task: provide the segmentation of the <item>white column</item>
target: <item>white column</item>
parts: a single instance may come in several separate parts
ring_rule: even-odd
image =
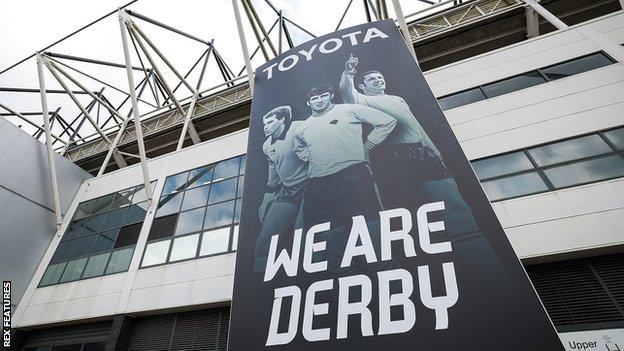
[[[121,7],[118,11],[121,34],[128,81],[132,105],[132,110],[134,121],[136,136],[139,152],[145,189],[148,200],[148,206],[151,207],[152,203],[152,194],[145,149],[143,138],[142,129],[140,121],[140,115],[138,107],[138,101],[136,93],[131,61],[125,24],[126,19],[122,10]]]
[[[44,75],[43,66],[43,58],[41,54],[37,53],[36,58],[37,62],[38,76],[39,82],[45,133],[46,137],[46,142],[47,154],[50,177],[56,223],[57,231],[60,227],[62,222],[62,218],[56,172],[50,127],[48,106]]]

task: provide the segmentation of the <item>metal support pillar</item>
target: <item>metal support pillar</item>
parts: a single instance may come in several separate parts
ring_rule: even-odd
[[[405,18],[399,0],[392,0],[393,6],[399,22],[400,29],[403,35],[409,51],[412,55],[418,65],[418,60],[416,55],[406,23]]]
[[[271,40],[254,7],[251,1],[249,0],[243,0],[243,2],[246,2],[250,9],[252,14],[265,38],[274,56],[278,56],[275,48]]]
[[[569,27],[569,26],[559,19],[549,11],[539,4],[534,0],[523,0],[523,2],[532,8],[541,16],[549,22],[558,29],[565,29]]]
[[[384,0],[376,0],[378,13],[379,15],[379,19],[382,20],[389,18],[387,10],[386,1]]]
[[[57,230],[59,229],[62,223],[62,217],[56,172],[54,156],[54,152],[52,146],[52,140],[49,121],[49,115],[43,67],[43,58],[40,53],[37,53],[36,59],[37,61],[38,77],[41,93],[40,91],[44,123],[44,127],[46,138],[46,143],[48,163],[49,168],[52,193]]]
[[[253,95],[254,81],[254,73],[251,64],[249,55],[249,51],[247,45],[245,37],[240,14],[237,2],[237,0],[231,0],[237,25],[237,28],[245,62],[247,73],[250,89]]]
[[[525,10],[526,23],[527,31],[526,29],[527,34],[527,38],[531,39],[539,36],[539,18],[538,14],[532,7],[528,6]]]
[[[282,12],[280,9],[278,19],[279,23],[278,38],[278,53],[281,54],[282,52],[282,38],[283,26],[282,28],[283,21],[283,17]]]
[[[210,46],[203,65],[192,99],[188,106],[187,112],[178,143],[176,149],[176,151],[181,149],[186,135],[189,124],[192,125],[191,119],[193,115],[201,86],[202,81],[204,76],[208,61],[213,47],[214,39],[213,39]],[[196,130],[194,134],[197,134]],[[198,139],[200,137],[197,135]]]
[[[123,11],[120,7],[118,11],[121,35],[129,87],[132,105],[132,111],[134,120],[136,136],[139,152],[146,195],[148,203],[148,207],[152,207],[152,193],[144,143],[143,138],[142,127],[140,121],[140,115],[138,107],[138,98],[137,100],[131,61],[126,29],[126,20]]]
[[[266,49],[263,44],[263,41],[259,33],[250,10],[248,4],[245,0],[241,0],[242,3],[248,19],[253,31],[255,37],[262,52],[264,56],[266,61],[270,60],[270,58]]]

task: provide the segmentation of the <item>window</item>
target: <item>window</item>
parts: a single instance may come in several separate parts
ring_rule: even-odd
[[[120,272],[127,270],[147,210],[147,205],[145,192],[143,184],[80,203],[77,208],[63,236],[41,281],[39,286],[46,286]]]
[[[439,102],[443,110],[446,110],[465,105],[486,99],[484,94],[481,89],[477,87],[461,92],[450,95],[439,99]]]
[[[613,63],[608,57],[601,53],[596,53],[591,55],[583,57],[570,61],[555,65],[542,69],[542,71],[549,80],[554,80],[566,77],[588,71],[605,66],[609,65]]]
[[[516,91],[547,82],[574,75],[616,63],[603,52],[598,52],[553,65],[542,68],[498,81],[486,84],[466,90],[441,97],[438,100],[443,110],[446,110],[465,105],[486,99]]]
[[[141,266],[145,267],[236,251],[236,236],[238,232],[238,226],[245,165],[245,155],[170,176],[166,179],[164,189],[159,202],[155,218],[150,231]]]
[[[491,201],[496,201],[599,181],[624,176],[624,150],[624,127],[611,130],[565,140],[523,150],[478,160],[472,162],[473,167],[481,182],[486,193]]]
[[[533,71],[514,77],[505,79],[501,81],[484,85],[483,90],[487,98],[490,98],[502,95],[515,91],[523,89],[547,82],[537,71]]]

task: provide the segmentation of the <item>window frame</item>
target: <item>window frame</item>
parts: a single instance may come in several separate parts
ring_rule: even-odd
[[[144,190],[143,184],[133,186],[116,191],[112,193],[103,195],[99,197],[83,201],[79,203],[70,221],[53,253],[52,257],[48,262],[43,275],[38,283],[37,288],[47,287],[105,276],[115,274],[127,272],[129,267],[124,270],[116,272],[106,272],[109,266],[111,258],[116,251],[132,248],[133,257],[139,242],[121,247],[112,247],[107,250],[95,252],[95,250],[99,237],[105,232],[112,230],[118,230],[116,241],[118,239],[119,231],[126,226],[131,226],[141,223],[141,228],[144,224],[148,211],[142,221],[133,221],[133,223],[125,223],[126,217],[130,210],[131,206],[147,203],[146,199],[136,203],[134,203],[134,196]],[[96,237],[92,246],[88,253],[76,256],[53,260],[58,250],[64,242],[65,243],[89,237],[94,236]],[[106,213],[106,217],[102,221],[99,230],[92,233],[79,233],[79,235],[68,237],[69,229],[72,224],[82,221],[86,223],[92,218]],[[91,257],[97,256],[108,253],[109,255],[104,266],[104,270],[102,274],[83,278]],[[70,262],[80,259],[87,259],[80,275],[77,279],[73,279],[65,281],[61,281]],[[58,280],[50,284],[43,284],[43,278],[51,265],[61,264],[65,264]],[[124,213],[119,225],[112,229],[102,230],[108,216],[108,213],[117,211],[123,209]],[[113,208],[111,206],[119,193],[126,192],[136,190],[132,195],[129,203]],[[105,210],[95,211],[95,205],[99,199],[111,197],[110,203]],[[77,217],[80,205],[89,206],[90,212],[86,217],[83,212]],[[156,181],[152,181],[153,186]]]
[[[480,183],[488,182],[511,177],[518,175],[532,173],[537,173],[545,184],[547,189],[545,190],[506,197],[489,201],[492,203],[533,195],[590,184],[624,177],[622,175],[614,176],[598,180],[590,180],[565,186],[558,187],[553,184],[545,173],[545,170],[605,157],[614,156],[619,156],[624,159],[624,150],[618,150],[616,146],[604,134],[611,131],[624,128],[624,126],[620,126],[603,130],[592,132],[532,146],[521,149],[481,158],[470,161],[472,163],[487,159],[494,158],[518,152],[522,152],[529,160],[534,167],[526,170],[512,172],[496,176],[484,178],[480,178],[476,171],[475,174]],[[528,150],[544,146],[586,137],[590,135],[598,135],[612,150],[605,153],[553,163],[546,166],[539,166],[528,151]]]
[[[147,269],[172,264],[176,264],[199,259],[235,253],[233,241],[235,227],[240,226],[240,218],[236,222],[236,213],[237,203],[242,201],[242,193],[239,194],[240,189],[244,187],[246,154],[241,154],[188,170],[169,175],[166,178],[177,176],[184,173],[190,174],[194,170],[210,166],[213,177],[210,182],[190,187],[186,186],[181,190],[174,193],[177,194],[183,193],[180,208],[177,212],[158,217],[158,218],[172,215],[176,215],[176,222],[171,235],[166,237],[146,241],[143,251],[138,269]],[[228,248],[226,251],[205,255],[200,255],[201,248],[205,232],[222,229],[229,228],[228,241]],[[208,209],[213,206],[228,202],[233,202],[233,208],[230,223],[205,229],[203,227]],[[198,209],[203,207],[205,210],[201,230],[185,233],[181,235],[174,235],[177,231],[179,223],[179,214]],[[171,261],[171,256],[175,239],[199,234],[195,255],[192,257],[174,261]],[[144,264],[147,245],[165,240],[169,240],[168,249],[165,262],[146,266]],[[210,187],[206,202],[203,206],[193,208],[193,209],[182,210],[186,191],[209,185]],[[210,203],[210,197],[215,183],[219,183],[231,180],[235,180],[234,185],[233,197],[214,203]],[[239,158],[239,166],[237,174],[226,178],[220,178],[215,181],[214,178],[215,169],[220,162],[228,161],[235,158]],[[162,193],[161,196],[171,195],[172,193],[166,194]],[[154,209],[157,215],[158,208]]]
[[[442,109],[445,111],[483,101],[500,96],[530,88],[539,85],[568,78],[580,74],[616,64],[618,62],[607,53],[601,50],[599,50],[549,65],[517,74],[492,81],[483,83],[477,86],[474,86],[451,93],[436,98],[439,100],[463,93],[477,88],[485,98],[485,99],[475,101],[467,104],[461,105],[448,109]],[[611,65],[603,66],[586,71],[571,75],[570,76],[557,79],[551,79],[542,71],[557,66],[585,58],[597,54],[601,54],[611,62]],[[533,72],[537,72],[545,81],[545,82],[521,89],[512,91],[507,93],[490,97],[488,95],[483,88],[484,86],[491,85],[526,75]]]

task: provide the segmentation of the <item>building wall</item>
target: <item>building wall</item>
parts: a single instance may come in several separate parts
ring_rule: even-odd
[[[594,70],[445,111],[446,116],[469,159],[473,160],[530,146],[622,125],[624,121],[624,64],[615,64]],[[624,179],[607,181],[498,202],[493,206],[519,257],[524,259],[624,244],[624,236],[621,229],[624,225]],[[437,69],[428,71],[425,75],[436,96],[441,96],[598,51],[599,47],[574,30],[555,32]],[[624,15],[620,12],[582,24],[597,30],[616,43],[624,43]]]
[[[623,124],[624,108],[624,67],[620,63],[610,66],[446,111],[446,115],[470,160]],[[125,313],[136,314],[227,302],[231,299],[235,253],[149,268],[138,269],[154,212],[152,207],[147,216],[128,272],[42,288],[36,287],[60,239],[54,239],[27,291],[27,297],[19,307],[14,319],[17,328]],[[494,203],[494,207],[518,255],[525,259],[545,256],[552,261],[592,248],[605,247],[616,248],[622,244],[622,236],[618,229],[623,226],[624,179],[607,181]],[[599,50],[594,44],[571,29],[556,32],[427,72],[426,76],[437,97]],[[245,153],[247,132],[241,131],[150,160],[149,168],[152,179],[158,179],[154,198],[159,198],[165,176]],[[132,166],[85,183],[70,208],[70,214],[80,202],[141,183],[140,167]],[[604,33],[617,42],[624,42],[624,14],[620,12],[584,24]]]
[[[45,146],[2,117],[0,123],[0,196],[0,247],[2,251],[0,258],[0,274],[2,280],[12,280],[12,300],[14,309],[20,300],[56,230],[46,150]],[[66,212],[82,181],[91,177],[90,175],[65,158],[56,154],[55,158],[62,212]]]

